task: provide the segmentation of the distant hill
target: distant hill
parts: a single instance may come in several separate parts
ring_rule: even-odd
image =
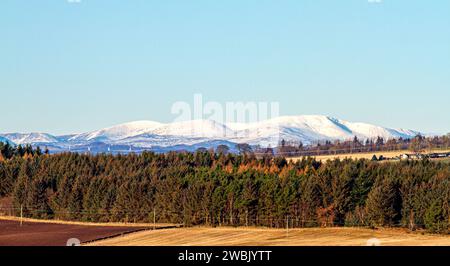
[[[400,138],[413,138],[421,132],[411,130],[387,128],[366,123],[356,123],[321,115],[300,115],[298,116],[285,116],[259,122],[249,123],[221,123],[211,120],[198,120],[169,123],[162,123],[150,121],[138,121],[118,125],[90,132],[63,136],[55,136],[45,133],[20,133],[0,134],[1,137],[17,144],[28,144],[44,146],[56,152],[67,151],[125,152],[130,151],[140,151],[150,149],[156,151],[185,150],[193,150],[201,147],[208,148],[215,148],[219,145],[233,146],[239,143],[247,143],[254,146],[273,147],[277,146],[281,139],[288,141],[300,141],[306,145],[321,141],[349,140],[357,137],[362,140],[381,137],[385,139]]]

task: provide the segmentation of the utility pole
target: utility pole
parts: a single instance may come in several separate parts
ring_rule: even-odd
[[[153,230],[157,229],[156,228],[156,211],[154,207],[153,212]]]
[[[233,225],[233,197],[231,198],[230,209],[230,225]]]
[[[21,204],[20,209],[20,226],[24,225],[23,224],[23,204]]]
[[[289,237],[289,216],[286,216],[286,237]]]
[[[248,210],[246,210],[246,227],[250,226],[249,225],[248,216]]]

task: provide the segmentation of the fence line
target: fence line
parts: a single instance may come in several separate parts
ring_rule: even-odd
[[[182,211],[178,212],[168,211],[150,211],[143,216],[155,216],[153,221],[162,222],[157,217],[177,214],[185,221],[189,218],[200,221],[209,221],[211,222],[201,223],[203,225],[222,225],[221,221],[227,221],[226,226],[259,226],[277,228],[285,226],[289,231],[289,228],[327,227],[345,226],[354,227],[372,227],[371,225],[364,223],[353,223],[345,222],[327,221],[332,216],[324,217],[325,221],[321,221],[319,218],[314,220],[308,219],[303,219],[298,216],[287,215],[282,218],[277,218],[270,216],[250,215],[253,216],[257,216],[257,218],[252,218],[247,216],[239,215],[235,217],[222,217],[215,222],[212,221],[214,216],[188,215],[182,214]],[[42,209],[32,208],[28,206],[22,206],[20,207],[0,207],[0,213],[3,211],[18,211],[23,209],[32,213],[48,214],[49,216],[57,214],[101,215],[114,213],[131,214],[142,214],[142,211],[136,210],[115,209],[107,210],[97,210],[96,212],[86,211],[51,211]],[[402,227],[411,228],[411,223],[390,223],[389,227]],[[425,224],[417,223],[413,223],[413,227],[425,227]],[[274,223],[282,226],[273,226]],[[313,225],[317,226],[308,226],[307,224]],[[80,221],[78,220],[68,220],[71,221]]]

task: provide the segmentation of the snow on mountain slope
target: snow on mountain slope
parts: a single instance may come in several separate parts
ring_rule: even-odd
[[[306,115],[302,116],[290,116],[280,117],[269,120],[251,124],[246,129],[241,125],[238,126],[240,129],[236,135],[240,138],[244,139],[250,143],[258,142],[261,138],[268,139],[273,139],[271,145],[277,145],[276,141],[278,136],[278,141],[282,139],[301,141],[306,144],[309,144],[321,140],[342,140],[354,138],[353,137],[355,133],[346,125],[338,122],[339,120],[325,116],[311,115]],[[237,128],[233,124],[232,127]],[[360,137],[367,137],[361,135]]]
[[[283,128],[293,128],[302,129],[315,135],[325,136],[332,138],[344,138],[352,133],[347,127],[339,123],[338,124],[336,119],[325,116],[313,115],[305,115],[303,116],[293,116],[281,117],[273,119],[272,121],[279,124]]]
[[[100,141],[117,140],[122,139],[138,135],[152,130],[161,126],[162,124],[157,122],[149,121],[137,121],[133,122],[127,123],[99,130],[86,133],[79,134],[69,138],[69,141],[78,142],[83,141],[102,140]]]
[[[20,144],[24,144],[45,143],[55,143],[59,141],[53,136],[49,134],[45,133],[24,133],[26,134],[20,133],[10,133],[0,135],[19,145]]]
[[[376,136],[382,137],[385,139],[398,138],[402,137],[403,138],[409,138],[420,133],[412,131],[407,131],[385,128],[365,123],[352,123],[340,120],[339,121],[340,123],[347,126],[355,136],[363,139],[372,138]]]
[[[211,140],[227,140],[228,138],[233,136],[234,132],[222,124],[211,120],[194,120],[192,121],[177,122],[169,124],[165,124],[155,129],[151,130],[147,133],[142,134],[125,138],[114,142],[115,144],[128,145],[132,145],[138,147],[156,147],[154,146],[164,147],[186,145],[190,146],[198,144],[200,142],[207,142]]]
[[[392,134],[398,138],[401,137],[405,139],[408,138],[414,137],[418,135],[427,136],[436,136],[440,134],[429,134],[431,133],[425,134],[418,131],[411,130],[405,129],[387,129],[392,132],[390,133]]]
[[[225,138],[232,135],[234,133],[226,126],[218,122],[211,120],[194,120],[190,121],[176,122],[164,125],[151,131],[151,133],[156,135],[173,136],[181,136],[195,138],[215,138],[220,139]]]

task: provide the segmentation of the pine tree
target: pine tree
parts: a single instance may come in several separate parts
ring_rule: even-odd
[[[16,210],[16,214],[19,215],[20,213],[20,209],[25,210],[24,214],[26,215],[26,209],[29,187],[30,178],[29,177],[29,170],[27,162],[23,162],[21,166],[20,171],[18,175],[17,181],[14,187],[13,194],[13,204]]]
[[[42,155],[42,151],[39,146],[35,149],[35,152],[34,152],[37,156],[41,156]]]
[[[69,196],[68,205],[68,215],[71,219],[76,220],[81,218],[83,213],[83,186],[79,177],[75,182],[73,186],[72,190]]]
[[[42,218],[47,219],[52,217],[53,213],[48,203],[48,197],[46,191],[46,187],[45,181],[40,178],[37,178],[31,182],[26,202],[27,202],[27,208],[34,218]]]
[[[449,229],[449,218],[444,216],[444,214],[442,204],[439,200],[435,200],[427,210],[425,214],[424,220],[425,224],[425,228],[429,231],[433,233],[444,233],[448,231]]]
[[[16,148],[16,153],[17,151],[18,156],[23,157],[25,153],[24,149],[23,149],[22,145],[18,145],[17,150]]]
[[[368,195],[367,204],[366,206],[370,222],[374,226],[393,226],[396,222],[399,215],[398,208],[398,196],[396,187],[394,183],[387,178],[382,180],[380,184],[375,186]]]

